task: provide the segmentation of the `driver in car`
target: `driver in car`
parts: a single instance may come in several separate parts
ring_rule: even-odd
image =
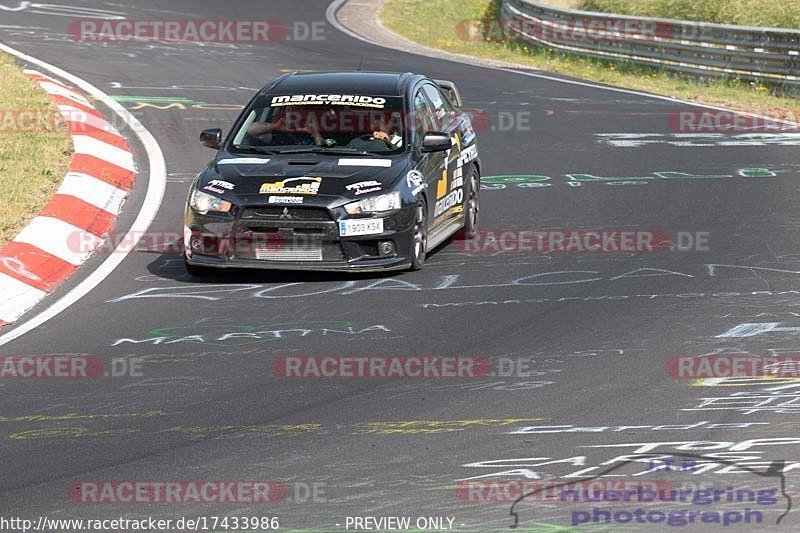
[[[395,120],[399,118],[399,114],[393,112],[391,120],[384,115],[380,115],[373,124],[373,132],[370,140],[381,140],[393,148],[399,148],[402,144],[403,140],[396,128],[391,127]]]
[[[255,121],[247,128],[247,135],[257,140],[264,145],[269,146],[302,145],[300,146],[313,145],[321,146],[323,139],[317,127],[312,124],[301,128],[291,128],[287,127],[286,115],[282,114],[276,114],[272,121]]]
[[[309,113],[302,122],[292,126],[288,125],[285,114],[279,113],[270,121],[255,121],[247,128],[247,134],[266,145],[278,146],[283,145],[319,146],[336,144],[337,126],[342,121],[341,128],[350,118],[354,124],[358,122],[352,117],[341,117],[334,108],[324,110],[319,118],[316,113]],[[384,115],[374,116],[366,122],[372,131],[366,134],[346,139],[346,146],[360,147],[364,142],[372,142],[381,141],[387,148],[394,149],[402,147],[403,139],[394,123],[399,119],[399,113],[393,113],[391,118]]]

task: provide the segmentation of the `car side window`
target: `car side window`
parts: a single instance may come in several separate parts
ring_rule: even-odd
[[[421,88],[433,106],[434,115],[439,125],[440,130],[444,129],[454,120],[456,115],[454,109],[447,99],[442,95],[440,90],[432,84],[427,83]]]
[[[424,96],[421,90],[416,93],[414,100],[415,122],[415,128],[416,134],[415,145],[421,145],[425,134],[430,131],[437,131],[437,127],[434,121],[434,113]]]

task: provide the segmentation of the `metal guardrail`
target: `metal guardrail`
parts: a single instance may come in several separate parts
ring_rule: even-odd
[[[505,31],[527,42],[571,53],[609,60],[628,61],[703,76],[727,77],[758,81],[772,85],[800,87],[800,31],[726,25],[600,13],[553,8],[531,0],[503,0],[502,14]]]

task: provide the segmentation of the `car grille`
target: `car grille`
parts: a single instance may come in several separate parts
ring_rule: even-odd
[[[254,248],[254,258],[258,260],[271,261],[319,262],[323,261],[323,249],[321,241],[316,243],[306,243],[300,246],[278,243],[274,244],[266,243],[259,243]]]
[[[258,220],[263,221],[304,221],[315,222],[332,221],[331,215],[327,209],[321,208],[299,207],[256,207],[244,209],[240,218],[244,221]]]
[[[327,208],[288,206],[256,206],[243,209],[239,217],[237,257],[250,260],[284,262],[332,262],[341,261],[345,259],[338,233],[337,226]]]

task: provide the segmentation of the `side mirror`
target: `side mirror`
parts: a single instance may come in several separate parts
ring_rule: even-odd
[[[445,133],[431,132],[427,132],[423,138],[422,149],[423,152],[439,152],[448,150],[452,148],[452,140],[449,134]]]
[[[222,143],[222,130],[218,128],[211,129],[206,129],[201,132],[200,137],[200,142],[205,146],[209,148],[215,149],[219,149]]]
[[[452,105],[458,108],[462,107],[462,99],[459,91],[456,85],[452,82],[444,80],[435,80],[436,84],[444,95],[445,95]]]

